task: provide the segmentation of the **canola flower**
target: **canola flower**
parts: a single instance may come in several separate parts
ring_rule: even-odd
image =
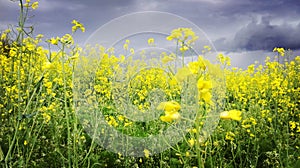
[[[144,151],[143,151],[146,158],[149,158],[150,154],[150,151],[148,149],[144,149]]]
[[[75,51],[70,53],[66,51],[50,52],[38,44],[44,38],[40,35],[35,38],[21,39],[21,46],[13,42],[7,47],[1,40],[0,57],[0,88],[1,99],[0,104],[1,117],[0,134],[0,164],[17,165],[24,167],[35,167],[40,164],[48,165],[49,161],[57,160],[57,167],[66,167],[65,161],[60,162],[62,157],[77,166],[88,167],[84,162],[78,162],[75,157],[82,158],[87,154],[77,149],[89,149],[89,145],[84,143],[85,135],[73,120],[77,120],[70,105],[73,97],[72,86],[72,70],[73,60],[79,58],[82,62],[86,61],[81,54],[77,56]],[[231,124],[219,125],[212,136],[214,140],[212,154],[209,161],[202,157],[194,157],[197,150],[205,155],[206,149],[202,150],[202,146],[198,147],[194,137],[188,137],[187,142],[189,147],[178,144],[179,150],[184,149],[174,157],[170,158],[181,166],[192,167],[191,163],[196,163],[198,158],[202,161],[212,163],[214,167],[236,167],[243,159],[243,166],[270,167],[278,167],[282,164],[287,167],[293,167],[293,163],[297,162],[300,157],[298,141],[300,137],[299,106],[299,80],[300,56],[288,62],[271,61],[271,58],[267,58],[264,65],[252,64],[245,70],[237,68],[231,69],[225,69],[226,77],[226,107],[241,109],[247,118],[243,119],[239,110],[229,110],[220,114],[220,119],[243,121],[233,127],[226,127]],[[135,131],[137,125],[119,114],[111,113],[110,103],[115,95],[112,94],[113,87],[112,82],[121,70],[119,64],[129,62],[125,57],[118,59],[113,54],[100,47],[94,54],[100,56],[99,67],[95,76],[96,83],[83,93],[88,97],[97,96],[99,104],[107,110],[106,118],[109,124],[117,128],[124,128]],[[137,89],[130,92],[130,98],[136,100],[136,106],[143,105],[148,108],[147,99],[152,88],[158,87],[163,89],[170,99],[181,95],[176,78],[165,79],[165,77],[156,71],[147,71],[136,78],[132,85]],[[211,88],[214,84],[203,72],[206,68],[220,71],[219,67],[214,69],[211,64],[199,56],[198,62],[191,63],[177,76],[183,80],[187,77],[183,72],[187,72],[191,75],[200,76],[197,86],[200,93],[207,93],[198,96],[203,100],[208,99],[204,102],[209,102]],[[170,102],[162,102],[159,109],[166,112],[160,118],[166,122],[170,122],[180,118],[180,103]],[[72,41],[71,34],[61,37],[52,38],[48,41],[50,45],[68,45],[71,50]],[[172,38],[180,41],[189,40],[192,33],[185,33],[181,30],[175,31]],[[136,161],[134,160],[124,160],[119,156],[116,160],[116,166],[126,167],[125,163]],[[152,160],[149,150],[145,149],[144,154],[147,159],[147,164],[156,164]],[[222,65],[229,65],[229,58],[223,55],[218,58]],[[12,140],[17,122],[21,125],[15,130],[23,133],[18,132],[15,145]],[[287,55],[284,49],[276,48],[273,51],[282,56]],[[6,30],[1,36],[2,41],[10,37],[10,30]],[[52,155],[47,153],[53,146],[61,155]],[[136,69],[133,65],[125,76],[127,80]],[[92,150],[92,155],[103,156],[102,150]],[[18,120],[18,110],[24,112],[24,118]],[[260,154],[259,161],[251,154],[256,152]],[[36,6],[28,4],[27,7],[34,8],[39,7],[37,2]],[[198,132],[199,128],[190,130],[194,134]],[[72,119],[68,127],[65,119]],[[147,126],[157,127],[157,122]],[[68,111],[62,111],[66,103]],[[270,143],[269,139],[276,139],[275,143]],[[13,150],[6,150],[10,144]],[[27,153],[29,146],[32,153]],[[185,46],[186,42],[178,45]],[[207,47],[204,52],[209,52]],[[37,136],[35,132],[41,132]],[[230,162],[226,159],[230,156]],[[25,0],[29,4],[30,0]],[[153,80],[158,76],[158,80]],[[72,156],[75,151],[76,155]]]
[[[239,121],[243,118],[241,116],[242,112],[238,110],[228,110],[230,111],[225,111],[220,113],[220,118],[226,120],[234,120]]]
[[[179,111],[181,107],[179,103],[175,101],[170,101],[166,102],[162,102],[158,105],[157,110],[164,110],[165,114],[165,115],[160,117],[161,120],[165,122],[169,122],[180,119],[180,113],[177,111]]]
[[[166,38],[167,40],[172,41],[173,39],[177,40],[181,42],[185,42],[186,40],[186,44],[190,45],[191,44],[197,40],[198,38],[199,37],[195,35],[195,31],[194,33],[191,28],[180,28],[172,30],[171,34],[167,37]]]
[[[29,8],[31,7],[34,11],[35,10],[37,9],[39,4],[38,3],[37,1],[32,3],[31,0],[26,0],[25,3],[26,4],[23,4],[24,7]],[[18,5],[21,6],[21,4]]]
[[[37,9],[38,7],[38,2],[33,2],[31,6],[33,10]]]
[[[192,72],[191,71],[188,67],[184,66],[186,67],[179,68],[176,74],[175,73],[175,78],[176,78],[178,82],[182,82],[186,80],[188,77],[192,75]]]
[[[279,48],[275,47],[273,50],[273,52],[278,52],[279,55],[283,57],[285,54],[285,49],[283,48]]]
[[[23,144],[26,146],[28,143],[26,139]]]
[[[154,44],[154,38],[149,38],[148,41],[148,45],[151,46]]]
[[[175,41],[179,42],[179,50],[183,53],[189,49],[188,45],[189,46],[195,42],[198,38],[198,36],[196,36],[195,32],[193,32],[191,28],[180,28],[172,30],[171,34],[167,37],[165,38],[169,41],[175,40]]]
[[[211,94],[212,84],[210,80],[206,80],[203,78],[199,78],[197,84],[198,92],[199,94],[199,98],[203,99],[206,103],[210,104],[212,103],[211,100],[212,96]]]
[[[167,55],[165,55],[161,60],[163,64],[167,64],[167,63],[172,61],[176,59],[175,58]]]
[[[195,143],[195,140],[192,138],[188,140],[189,145],[193,147]]]
[[[234,140],[236,135],[232,132],[230,131],[228,132],[226,132],[225,140],[233,141]]]
[[[76,30],[80,29],[82,32],[85,32],[85,28],[82,23],[78,22],[77,20],[73,20],[72,23],[74,26],[72,26],[72,31],[73,33],[77,31]]]

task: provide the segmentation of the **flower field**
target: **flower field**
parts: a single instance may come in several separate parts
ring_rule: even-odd
[[[266,58],[265,62],[252,64],[245,70],[230,66],[230,58],[219,53],[215,62],[207,61],[206,54],[212,51],[210,46],[204,46],[203,53],[193,61],[185,62],[185,55],[192,47],[199,37],[189,28],[174,29],[166,39],[175,42],[178,48],[176,54],[159,53],[159,59],[135,59],[136,53],[129,40],[124,41],[123,54],[116,55],[114,49],[101,46],[90,46],[83,49],[74,43],[73,34],[86,31],[83,24],[73,19],[69,35],[45,39],[41,34],[35,35],[26,23],[30,11],[38,8],[38,2],[24,1],[20,0],[20,17],[18,27],[2,31],[0,37],[0,166],[8,168],[13,167],[189,167],[300,167],[300,56],[292,56],[290,50],[282,48],[274,48],[274,55]],[[166,143],[167,149],[154,152],[162,142],[140,148],[123,140],[126,150],[118,146],[118,138],[112,135],[111,129],[133,137],[147,138],[165,131],[180,132],[177,143]],[[209,121],[209,117],[217,118],[217,122],[209,137],[203,130]],[[152,47],[156,40],[151,37],[147,42]],[[47,47],[42,46],[46,41]],[[176,138],[176,134],[170,134]]]

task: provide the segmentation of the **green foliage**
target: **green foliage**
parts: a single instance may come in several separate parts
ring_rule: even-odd
[[[95,72],[96,76],[86,76],[85,80],[95,84],[89,90],[85,90],[84,95],[89,100],[97,99],[97,107],[101,108],[108,124],[120,131],[128,135],[144,137],[157,134],[162,130],[176,125],[176,120],[180,119],[180,107],[171,107],[170,102],[175,101],[180,103],[182,87],[174,78],[181,79],[187,78],[187,74],[172,74],[173,70],[168,73],[155,69],[146,69],[139,75],[134,75],[138,69],[146,64],[141,60],[132,60],[132,58],[116,57],[113,52],[108,51],[104,48],[94,48],[84,51],[75,45],[72,37],[69,33],[61,37],[45,40],[51,47],[47,50],[39,45],[44,40],[42,35],[33,36],[33,32],[26,29],[25,22],[29,10],[38,8],[38,3],[27,1],[21,4],[20,22],[15,31],[17,35],[12,35],[12,30],[2,31],[0,45],[0,165],[4,167],[212,167],[300,167],[300,161],[300,94],[300,55],[291,60],[284,60],[289,57],[288,52],[281,48],[274,49],[278,54],[275,60],[266,59],[265,65],[250,65],[247,70],[235,68],[229,69],[230,58],[219,54],[219,62],[225,68],[226,80],[226,90],[225,111],[236,109],[242,112],[242,119],[230,120],[221,120],[214,132],[206,141],[201,141],[199,136],[204,120],[199,119],[186,135],[183,140],[171,148],[161,153],[143,157],[129,157],[107,151],[97,143],[95,138],[89,136],[85,129],[86,124],[79,119],[75,112],[73,99],[74,69],[79,60],[89,66],[83,72],[89,74]],[[118,105],[112,100],[121,100],[124,92],[124,85],[118,84],[118,80],[132,81],[128,96],[132,104],[142,113],[152,108],[153,102],[159,105],[158,99],[151,94],[151,89],[157,88],[166,95],[163,100],[168,102],[162,103],[171,108],[163,107],[165,121],[157,119],[150,122],[135,122],[127,118],[118,111]],[[198,62],[194,62],[188,66],[201,84],[202,92],[207,96],[199,95],[200,111],[206,112],[210,105],[210,90],[212,86],[205,73],[205,66],[213,66],[199,56]],[[168,40],[180,39],[180,33],[194,35],[188,40],[190,44],[198,38],[188,28],[179,29],[174,30]],[[77,21],[73,21],[72,34],[78,29],[85,30],[82,24]],[[189,49],[188,45],[182,41],[180,48],[182,52]],[[99,59],[91,62],[86,58],[95,54]],[[173,57],[168,56],[162,59],[167,62],[172,61]],[[123,74],[122,65],[128,68],[127,74]],[[57,47],[60,51],[50,51],[52,47]],[[171,68],[163,64],[164,68]],[[206,46],[207,52],[211,49]],[[227,115],[227,119],[233,118]]]

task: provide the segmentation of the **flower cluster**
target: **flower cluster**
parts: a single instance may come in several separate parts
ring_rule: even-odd
[[[179,111],[181,107],[180,108],[180,104],[174,101],[169,101],[171,102],[164,102],[160,103],[158,107],[156,108],[159,110],[164,110],[165,114],[165,115],[160,117],[161,120],[165,122],[170,122],[174,120],[178,120],[180,117],[180,115],[178,111]]]

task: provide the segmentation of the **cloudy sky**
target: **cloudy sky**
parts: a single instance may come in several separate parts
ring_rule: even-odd
[[[39,0],[39,8],[31,13],[34,17],[30,18],[30,22],[35,25],[35,32],[44,34],[47,37],[53,37],[60,36],[70,32],[71,26],[71,21],[75,19],[83,23],[86,28],[86,32],[82,33],[78,32],[75,36],[75,40],[82,45],[94,31],[113,19],[133,12],[154,11],[168,12],[189,20],[202,29],[213,43],[218,51],[221,51],[233,57],[232,64],[244,66],[252,62],[257,59],[262,60],[267,55],[275,55],[271,52],[274,47],[282,47],[294,50],[294,54],[298,54],[300,49],[300,0],[83,0]],[[0,28],[5,29],[7,24],[16,25],[18,16],[18,3],[11,0],[0,0]]]

